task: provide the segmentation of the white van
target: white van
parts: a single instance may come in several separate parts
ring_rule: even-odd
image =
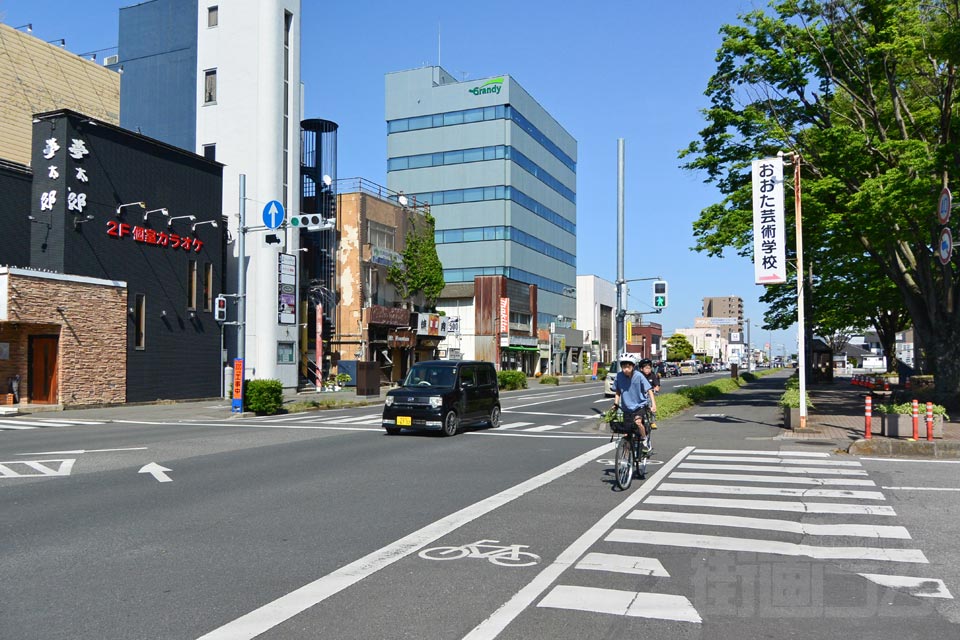
[[[697,360],[685,360],[680,363],[680,371],[682,375],[691,375],[700,373],[700,369]]]

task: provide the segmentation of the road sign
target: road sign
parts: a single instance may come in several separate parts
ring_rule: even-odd
[[[938,203],[938,219],[941,225],[945,225],[949,222],[951,213],[952,203],[952,198],[950,190],[947,187],[942,189]]]
[[[941,232],[938,250],[938,254],[941,264],[946,265],[949,263],[952,257],[953,249],[953,240],[952,233],[949,227],[944,227]]]
[[[732,317],[710,317],[706,319],[713,325],[739,325],[740,321],[736,318]]]
[[[285,216],[285,211],[283,206],[278,200],[272,200],[266,204],[263,210],[262,217],[264,223],[267,228],[276,229],[284,222]]]

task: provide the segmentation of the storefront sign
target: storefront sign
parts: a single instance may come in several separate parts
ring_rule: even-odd
[[[400,254],[394,251],[379,247],[373,246],[371,252],[371,257],[370,262],[382,265],[389,266],[402,260]]]
[[[500,94],[502,87],[504,81],[502,77],[489,80],[481,85],[468,89],[469,92],[476,96],[487,94]]]
[[[137,242],[173,249],[188,251],[200,252],[204,244],[200,239],[192,237],[182,236],[177,234],[158,231],[145,227],[115,220],[108,220],[106,226],[108,235],[118,238],[130,237]]]
[[[280,253],[278,257],[278,323],[285,325],[296,324],[296,255]]]
[[[408,330],[401,330],[391,329],[387,335],[387,345],[391,348],[401,349],[410,348],[414,341],[414,336],[412,332]]]
[[[509,298],[500,298],[499,317],[499,333],[505,333],[509,332],[509,316],[510,302]]]
[[[243,391],[244,369],[244,360],[235,358],[233,370],[234,376],[231,411],[235,413],[241,413],[243,410]]]
[[[418,336],[438,336],[443,337],[447,335],[448,328],[446,316],[441,316],[437,314],[422,314],[417,314],[417,319],[416,332]]]
[[[366,324],[373,324],[395,326],[405,326],[410,324],[410,312],[406,309],[394,307],[386,307],[377,305],[373,305],[363,310],[366,317]]]

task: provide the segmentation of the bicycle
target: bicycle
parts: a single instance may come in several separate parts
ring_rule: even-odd
[[[643,481],[646,476],[646,469],[649,452],[644,450],[640,436],[639,428],[633,423],[628,424],[624,422],[622,409],[616,405],[614,419],[610,421],[611,435],[611,441],[619,435],[619,439],[615,451],[615,477],[616,485],[622,490],[627,490],[631,484],[635,473]],[[648,438],[650,433],[650,420],[649,411],[645,409],[641,411],[641,416]]]
[[[435,560],[452,560],[464,558],[475,558],[486,559],[494,565],[521,567],[535,565],[540,561],[540,557],[532,553],[520,550],[529,546],[527,545],[500,545],[498,540],[480,540],[473,543],[460,546],[436,547],[423,550],[418,554],[421,558]]]

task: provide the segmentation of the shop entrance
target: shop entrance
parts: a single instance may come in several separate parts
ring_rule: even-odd
[[[34,335],[29,337],[28,346],[28,366],[29,376],[28,383],[30,403],[45,404],[57,404],[57,372],[58,336],[52,335]]]

